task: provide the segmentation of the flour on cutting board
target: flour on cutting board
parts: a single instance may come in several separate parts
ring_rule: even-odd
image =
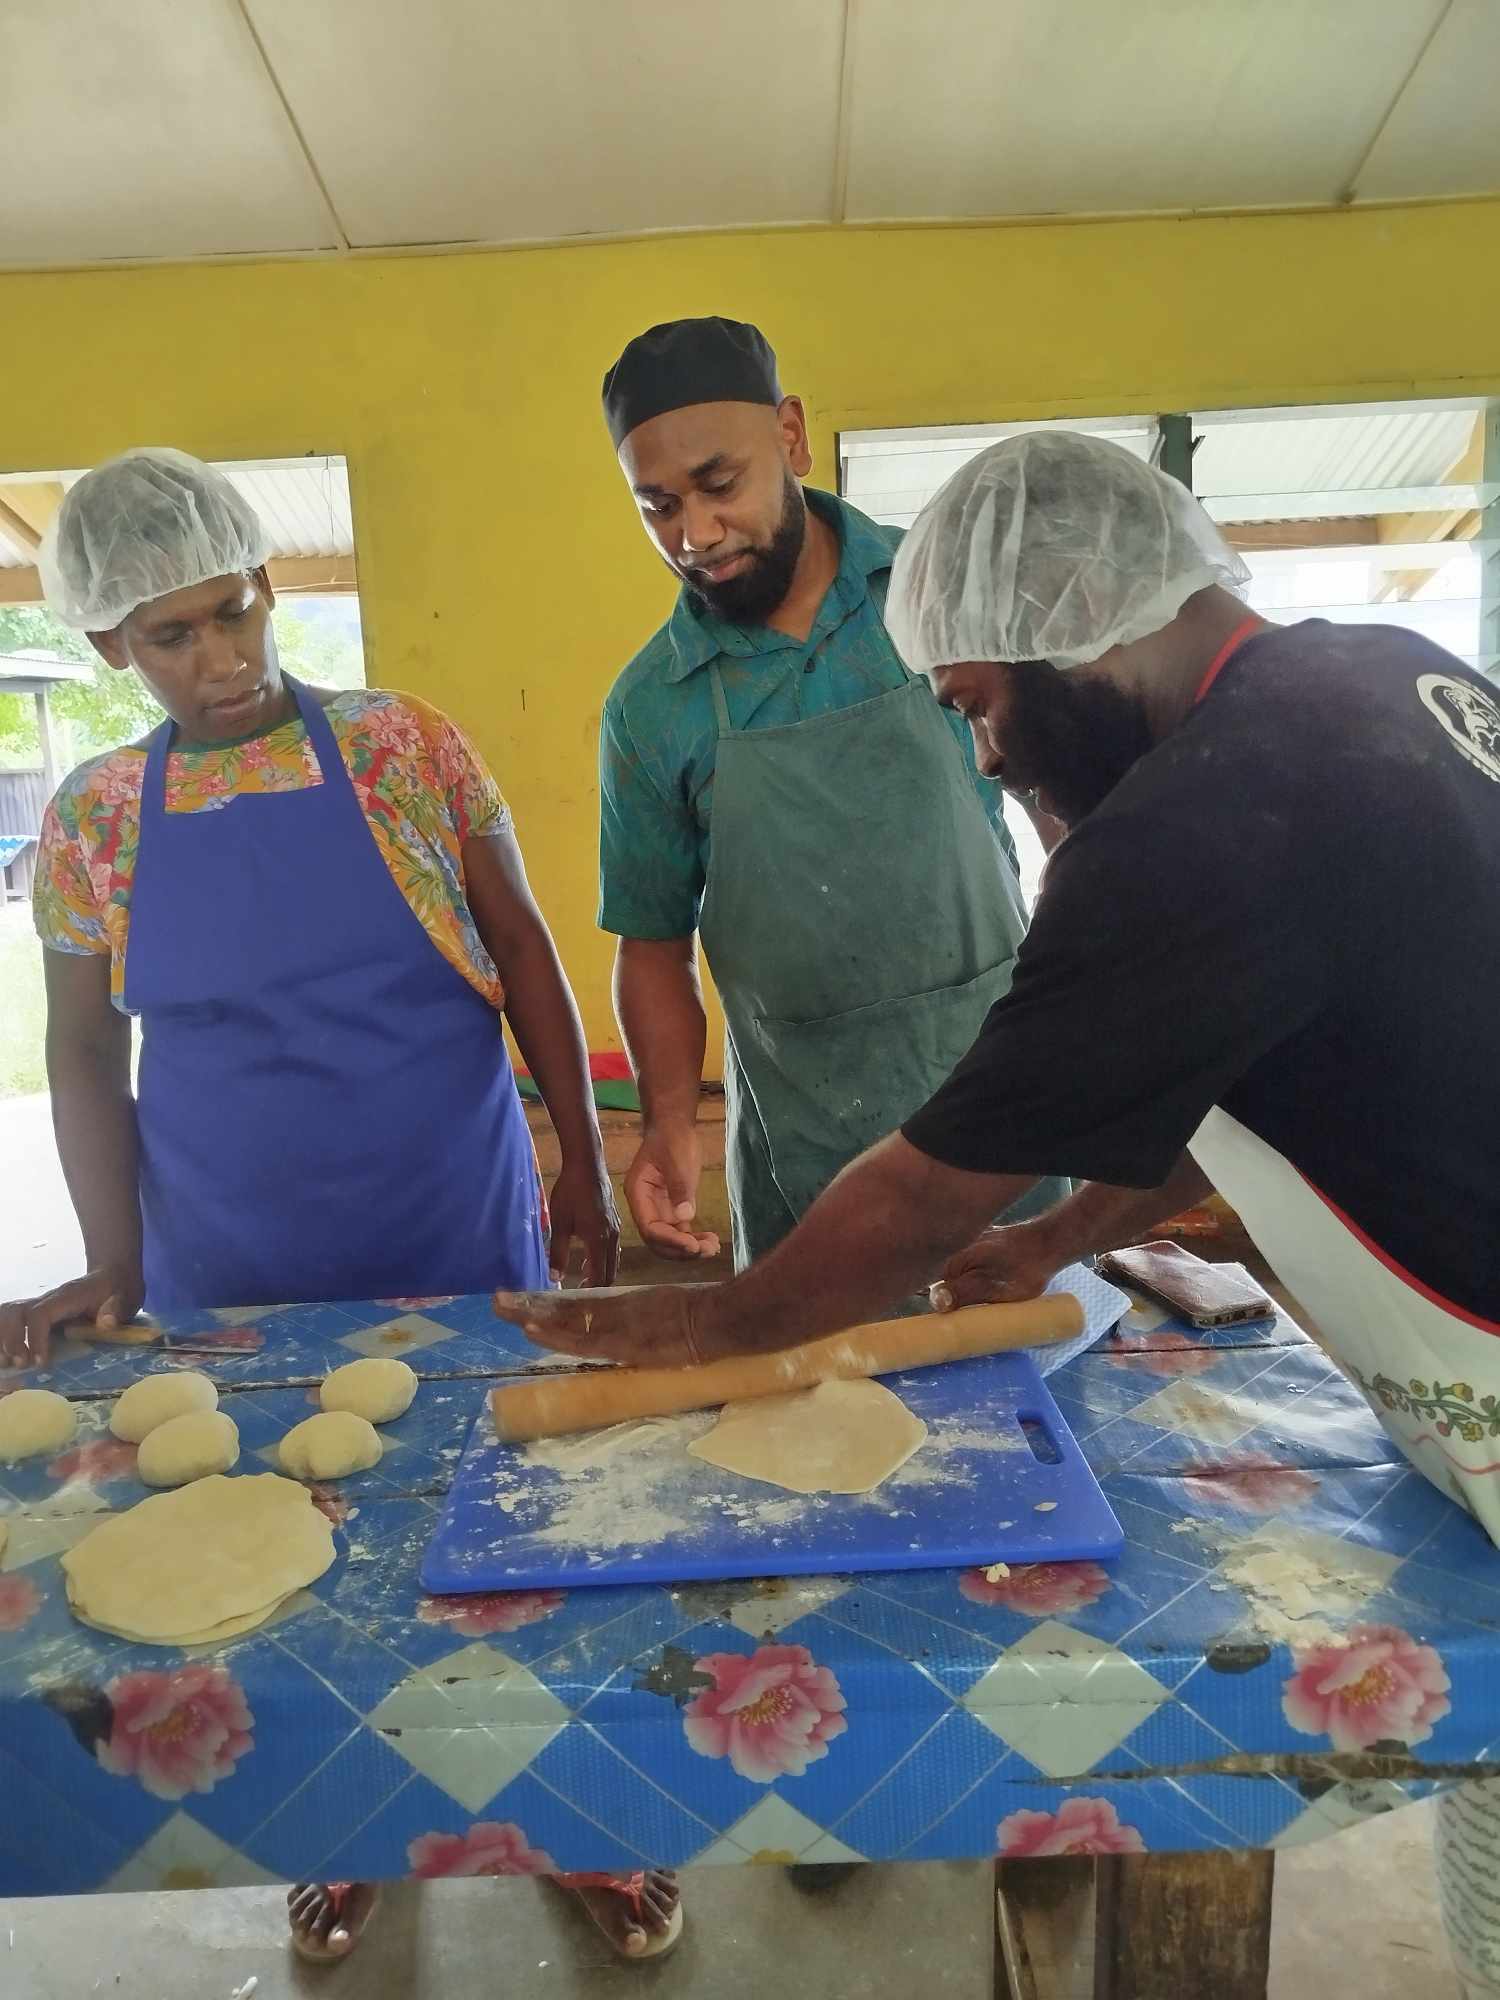
[[[494,1483],[495,1503],[513,1531],[550,1547],[581,1551],[592,1564],[621,1549],[644,1549],[665,1538],[704,1534],[725,1524],[753,1529],[793,1529],[842,1497],[828,1494],[784,1494],[720,1475],[688,1454],[688,1446],[708,1433],[717,1421],[717,1410],[628,1421],[598,1431],[545,1439],[503,1452]],[[928,1439],[870,1499],[888,1503],[895,1512],[908,1489],[952,1484],[981,1485],[986,1455],[1029,1449],[1018,1427],[979,1428],[968,1415],[928,1418]]]

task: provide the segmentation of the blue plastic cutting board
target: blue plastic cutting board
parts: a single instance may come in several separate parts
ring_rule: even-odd
[[[486,1399],[459,1465],[440,1525],[424,1556],[420,1579],[427,1590],[443,1593],[873,1570],[1112,1558],[1123,1546],[1122,1530],[1028,1353],[951,1363],[882,1378],[929,1427],[929,1442],[874,1494],[800,1496],[725,1472],[686,1455],[684,1437],[708,1429],[713,1416],[663,1420],[652,1445],[600,1461],[598,1441],[550,1441],[548,1457],[570,1447],[595,1462],[565,1474],[528,1458],[526,1449],[496,1441]]]

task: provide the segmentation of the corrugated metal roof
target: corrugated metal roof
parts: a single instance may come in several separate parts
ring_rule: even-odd
[[[219,467],[251,504],[272,537],[272,557],[352,556],[355,550],[346,460],[339,455],[294,459],[220,463]],[[0,569],[28,567],[35,563],[35,553],[0,524]],[[81,469],[61,472],[13,475],[13,483],[69,488],[83,476]],[[0,476],[0,498],[4,495],[6,479]]]
[[[1470,443],[1478,405],[1458,407],[1269,413],[1245,419],[1231,413],[1194,419],[1194,486],[1217,520],[1244,521],[1408,511],[1445,504],[1442,489]],[[905,430],[884,441],[878,433],[860,433],[841,439],[847,498],[880,521],[906,527],[943,482],[996,438],[1042,429],[1087,429],[1148,457],[1155,427],[1139,420],[937,428],[923,434]],[[1473,506],[1493,496],[1474,496],[1471,483],[1453,488],[1452,506]]]
[[[1346,502],[1339,511],[1356,514],[1400,510],[1380,498],[1406,489],[1442,486],[1468,447],[1475,422],[1474,408],[1276,417],[1249,421],[1209,419],[1195,426],[1194,488],[1204,501],[1225,501],[1209,510],[1222,521],[1277,518],[1280,510],[1256,504],[1258,496],[1339,495]],[[1247,500],[1243,510],[1229,504],[1237,495]],[[1301,508],[1288,511],[1291,518],[1301,517]]]

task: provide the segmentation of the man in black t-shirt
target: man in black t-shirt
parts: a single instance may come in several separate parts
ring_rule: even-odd
[[[1112,444],[1045,432],[999,443],[970,463],[925,510],[897,557],[888,620],[904,656],[971,725],[982,769],[1072,827],[1056,854],[1012,983],[955,1073],[905,1126],[844,1171],[781,1248],[728,1286],[635,1294],[622,1303],[510,1302],[544,1344],[638,1362],[775,1349],[872,1316],[943,1267],[950,1301],[1031,1296],[1066,1262],[1139,1235],[1217,1185],[1402,1445],[1500,1541],[1500,1478],[1477,1414],[1500,1374],[1500,1138],[1495,1120],[1500,1027],[1500,702],[1486,680],[1426,641],[1391,628],[1265,623],[1228,588],[1245,573],[1186,490]],[[1086,1183],[1045,1215],[954,1249],[1044,1174]],[[1433,1377],[1472,1389],[1477,1413],[1433,1444],[1430,1417],[1399,1386]]]
[[[961,1065],[920,1112],[841,1173],[777,1250],[728,1285],[499,1300],[543,1344],[581,1354],[676,1363],[785,1346],[874,1316],[944,1266],[948,1300],[1033,1296],[1064,1263],[1136,1236],[1218,1185],[1402,1448],[1500,1542],[1500,1453],[1490,1432],[1500,1393],[1500,700],[1488,682],[1433,645],[1390,628],[1265,624],[1224,587],[1244,575],[1185,489],[1101,440],[1042,432],[985,451],[926,508],[896,559],[887,621],[905,659],[970,720],[981,768],[1072,826],[1056,853],[1011,985]],[[1500,1900],[1493,1891],[1500,1783],[1467,1782],[1439,1803],[1438,1873],[1445,1917],[1467,1993],[1500,1993]],[[1048,1172],[1086,1181],[1047,1214],[956,1248]]]

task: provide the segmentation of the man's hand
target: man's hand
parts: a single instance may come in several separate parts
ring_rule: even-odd
[[[1031,1223],[994,1226],[947,1263],[941,1280],[932,1289],[933,1304],[941,1311],[987,1302],[1023,1302],[1040,1296],[1047,1284],[1067,1260],[1058,1258]]]
[[[616,1278],[619,1258],[620,1224],[609,1176],[600,1158],[576,1164],[565,1159],[549,1198],[550,1222],[549,1264],[554,1281],[560,1284],[566,1279],[574,1238],[581,1244],[584,1259],[583,1282],[591,1286],[611,1286]]]
[[[648,1129],[624,1180],[625,1197],[645,1245],[660,1257],[682,1260],[716,1256],[721,1246],[716,1234],[693,1229],[701,1167],[701,1149],[695,1126],[684,1124]]]
[[[84,1322],[102,1331],[111,1331],[135,1318],[144,1300],[144,1284],[140,1271],[103,1266],[34,1298],[0,1305],[0,1366],[16,1368],[45,1365],[54,1333],[71,1323]]]
[[[535,1343],[560,1353],[639,1366],[686,1366],[711,1357],[700,1351],[695,1323],[699,1301],[719,1288],[709,1285],[670,1285],[603,1292],[533,1293],[497,1292],[492,1302],[498,1316],[518,1324]]]

